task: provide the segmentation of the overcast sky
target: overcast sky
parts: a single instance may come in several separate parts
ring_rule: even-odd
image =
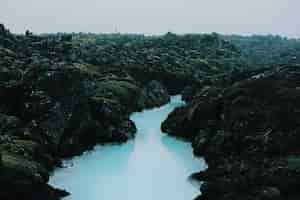
[[[161,34],[171,31],[177,33],[192,33],[215,32],[229,34],[278,34],[290,37],[296,37],[300,38],[300,0],[0,0],[0,23],[4,23],[12,32],[23,33],[27,28],[35,33],[56,32],[113,32],[130,33]]]

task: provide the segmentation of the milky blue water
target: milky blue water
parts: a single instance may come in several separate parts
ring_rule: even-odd
[[[191,183],[188,178],[192,173],[206,168],[205,162],[201,159],[194,157],[190,143],[179,140],[161,133],[160,128],[161,123],[174,108],[183,104],[179,96],[174,96],[169,104],[161,107],[132,114],[131,118],[136,124],[138,131],[135,139],[124,144],[120,145],[115,145],[97,146],[94,150],[64,162],[65,168],[56,169],[49,182],[52,186],[63,188],[72,193],[64,199],[68,200],[171,200],[191,200],[199,194],[199,185]]]

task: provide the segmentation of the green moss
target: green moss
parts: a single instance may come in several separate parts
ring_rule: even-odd
[[[107,80],[109,81],[103,81],[98,84],[98,88],[95,96],[98,98],[100,97],[108,99],[114,99],[118,100],[123,103],[127,104],[137,98],[139,93],[140,93],[140,88],[133,84],[129,82],[125,81]]]
[[[98,67],[90,64],[77,64],[76,67],[81,71],[88,74],[93,75],[100,75],[99,70],[98,72]]]
[[[28,158],[31,158],[34,154],[35,150],[38,148],[38,144],[32,141],[28,140],[13,140],[12,142],[8,143],[4,143],[0,145],[0,151],[14,154],[18,154],[24,156]]]
[[[32,161],[28,160],[25,158],[21,156],[10,153],[5,152],[1,152],[2,156],[2,161],[0,167],[0,175],[3,180],[16,180],[21,179],[32,180],[40,182],[47,182],[49,177],[49,174],[46,169],[42,167],[39,163]]]
[[[10,153],[2,152],[2,166],[4,170],[5,168],[7,172],[14,173],[20,173],[24,175],[33,175],[37,174],[40,169],[39,165],[35,162],[27,160],[20,156],[16,155]]]

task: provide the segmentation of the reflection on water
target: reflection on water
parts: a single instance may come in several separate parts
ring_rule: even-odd
[[[50,179],[50,184],[56,187],[64,188],[73,194],[65,199],[67,200],[116,200],[120,199],[127,200],[185,200],[192,199],[199,194],[199,188],[188,181],[188,176],[194,172],[206,168],[204,161],[193,157],[191,145],[188,143],[168,136],[161,133],[160,128],[161,123],[174,108],[183,104],[180,100],[180,96],[175,96],[170,103],[162,107],[138,113],[134,113],[131,118],[136,124],[138,131],[135,139],[122,145],[113,145],[97,146],[93,151],[85,153],[84,155],[76,157],[71,160],[65,161],[66,168],[57,169]]]

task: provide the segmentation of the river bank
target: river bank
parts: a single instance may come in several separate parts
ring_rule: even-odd
[[[200,189],[202,193],[197,199],[202,200],[239,200],[243,199],[252,200],[294,200],[299,199],[300,172],[299,159],[300,146],[299,129],[300,122],[299,109],[300,95],[299,90],[300,82],[300,66],[280,66],[273,69],[264,71],[245,79],[236,82],[226,87],[217,84],[204,86],[193,91],[196,91],[186,106],[175,109],[162,124],[162,130],[168,134],[187,139],[192,142],[194,153],[205,158],[209,166],[207,170],[194,174],[194,178],[204,183]]]
[[[163,135],[160,130],[160,124],[175,107],[182,106],[181,96],[175,96],[171,98],[171,102],[161,107],[147,110],[140,112],[134,113],[129,117],[135,124],[137,128],[137,132],[134,140],[129,141],[121,145],[112,145],[98,146],[93,150],[82,155],[69,160],[63,163],[66,168],[56,169],[50,179],[49,183],[55,187],[64,188],[72,194],[65,199],[68,200],[80,200],[85,199],[94,200],[98,199],[109,200],[113,199],[136,200],[142,199],[149,200],[156,199],[160,200],[171,199],[178,200],[195,198],[199,194],[198,184],[193,185],[189,179],[189,175],[196,172],[200,169],[206,169],[205,162],[200,158],[193,157],[192,148],[188,142],[176,139],[167,135]]]

